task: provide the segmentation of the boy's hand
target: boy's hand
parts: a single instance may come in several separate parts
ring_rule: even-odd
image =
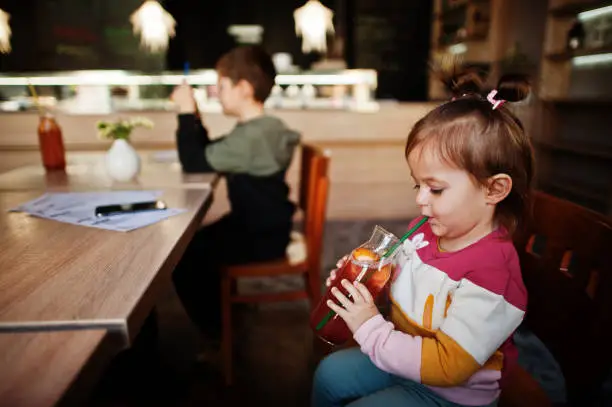
[[[180,85],[176,86],[169,99],[174,102],[177,106],[180,114],[196,113],[197,109],[197,105],[194,97],[193,90],[189,84],[184,81]]]
[[[361,325],[371,318],[379,314],[379,311],[372,296],[366,287],[362,283],[358,282],[351,284],[348,280],[344,279],[341,283],[350,295],[350,299],[346,296],[338,289],[334,287],[331,292],[337,299],[341,306],[330,300],[326,301],[329,308],[338,314],[346,323],[351,332],[355,333]]]
[[[330,272],[330,276],[326,279],[326,286],[329,287],[335,279],[336,277],[337,270],[344,266],[348,260],[348,256],[349,255],[345,256],[339,260],[338,261],[336,265],[336,269],[334,269]]]

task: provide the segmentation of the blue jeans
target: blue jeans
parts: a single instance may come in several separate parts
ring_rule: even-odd
[[[372,363],[368,356],[364,354],[357,348],[351,348],[330,354],[319,364],[314,376],[312,398],[312,407],[338,407],[342,406],[363,407],[460,407],[460,405],[448,401],[435,393],[422,384],[390,374],[381,370]],[[496,400],[490,407],[498,405]]]

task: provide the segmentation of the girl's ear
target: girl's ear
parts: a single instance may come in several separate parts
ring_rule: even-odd
[[[512,187],[512,179],[509,175],[505,174],[496,174],[488,179],[487,184],[486,199],[488,204],[492,204],[493,205],[497,204],[507,197],[511,191]]]

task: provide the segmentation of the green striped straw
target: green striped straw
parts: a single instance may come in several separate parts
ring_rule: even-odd
[[[398,242],[391,247],[381,258],[387,258],[391,256],[395,251],[400,246],[426,222],[428,218],[427,216],[423,216],[418,223],[414,225],[411,229],[400,238]],[[315,328],[316,332],[323,328],[326,324],[335,314],[334,310],[330,310],[323,319],[319,322]],[[363,279],[362,283],[365,284],[370,277],[374,272],[369,272]]]

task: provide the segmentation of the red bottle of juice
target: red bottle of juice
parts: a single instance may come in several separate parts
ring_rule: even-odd
[[[62,131],[52,114],[46,113],[40,117],[38,129],[39,144],[43,165],[47,171],[58,170],[64,170],[66,165],[65,160],[65,151],[63,142]]]
[[[358,281],[362,282],[368,289],[375,301],[383,290],[390,278],[395,264],[395,256],[384,256],[386,252],[398,242],[398,238],[377,225],[369,241],[352,251],[347,262],[337,271],[335,279],[325,293],[323,297],[311,314],[310,324],[315,334],[325,341],[333,345],[339,345],[344,343],[352,337],[352,333],[342,318],[333,312],[327,305],[328,299],[338,303],[337,298],[330,292],[334,286],[348,296],[348,294],[341,284],[341,280],[345,279],[351,282]]]

